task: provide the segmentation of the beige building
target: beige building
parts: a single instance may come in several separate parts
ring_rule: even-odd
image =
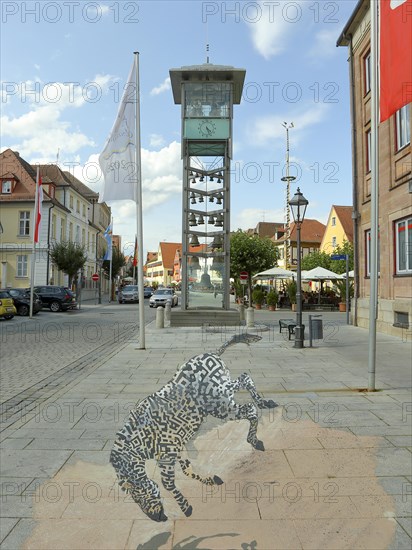
[[[319,249],[325,230],[325,225],[314,219],[304,219],[304,220],[301,226],[301,258]],[[280,238],[278,238],[278,233],[272,239],[279,251],[278,266],[287,269],[295,270],[297,266],[297,230],[294,222],[292,222],[290,226],[289,252],[290,256],[290,265],[286,265],[286,251],[287,241],[286,236],[282,230]]]
[[[39,167],[42,180],[43,196],[40,238],[35,253],[36,266],[34,284],[68,284],[67,276],[57,270],[50,260],[48,252],[53,243],[70,240],[86,247],[87,259],[84,270],[84,274],[86,286],[91,286],[91,276],[97,269],[97,252],[99,248],[99,241],[110,221],[110,209],[105,203],[97,204],[98,195],[69,173],[63,171],[56,165],[43,165]],[[20,157],[19,153],[6,149],[0,156],[0,220],[1,226],[0,233],[0,286],[24,288],[30,286],[33,237],[34,207],[37,166],[32,166]],[[101,243],[103,251],[105,245]]]
[[[155,282],[163,286],[170,286],[173,280],[174,268],[174,262],[176,251],[179,247],[181,248],[181,243],[160,242],[157,254],[149,262],[148,260],[145,266],[145,277],[147,285],[151,286]]]
[[[412,186],[410,129],[411,125],[411,103],[379,125],[379,270],[377,330],[400,336],[404,335],[405,328],[410,331],[412,320]],[[354,236],[355,264],[355,296],[353,311],[355,324],[365,327],[369,325],[370,265],[371,193],[370,146],[371,111],[370,70],[370,0],[360,0],[338,40],[338,46],[347,46],[350,71],[351,108],[352,124]]]

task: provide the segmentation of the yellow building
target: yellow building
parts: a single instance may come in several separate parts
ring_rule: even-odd
[[[353,225],[352,214],[353,210],[352,206],[340,206],[332,205],[321,244],[320,247],[320,251],[329,254],[333,253],[334,249],[338,246],[342,246],[345,241],[353,243]]]

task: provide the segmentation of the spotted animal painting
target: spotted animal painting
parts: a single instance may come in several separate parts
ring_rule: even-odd
[[[151,520],[159,522],[168,520],[161,501],[159,487],[146,473],[145,466],[146,460],[155,459],[159,466],[163,487],[171,493],[184,514],[188,517],[192,514],[192,506],[175,485],[175,467],[178,462],[185,475],[207,485],[219,485],[224,482],[216,475],[202,477],[193,472],[190,461],[181,457],[185,444],[196,435],[202,423],[208,415],[224,420],[234,420],[247,419],[250,423],[247,440],[256,450],[264,451],[264,444],[257,438],[258,416],[257,409],[273,408],[278,405],[272,400],[266,400],[258,394],[252,378],[246,372],[232,381],[229,371],[220,357],[227,347],[237,343],[249,344],[261,340],[260,335],[242,334],[233,337],[214,353],[203,353],[195,356],[180,366],[173,378],[162,388],[140,401],[130,413],[128,420],[118,433],[110,457],[110,461],[116,471],[120,488],[129,494]],[[242,389],[248,390],[253,401],[241,405],[235,402],[234,397],[235,392]]]

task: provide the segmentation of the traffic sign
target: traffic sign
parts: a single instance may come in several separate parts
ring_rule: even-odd
[[[239,277],[241,281],[247,281],[249,277],[249,276],[248,272],[244,271],[242,271],[241,273],[240,271]]]
[[[91,278],[92,278],[93,281],[97,282],[99,280],[99,276],[98,273],[94,273]]]
[[[346,255],[342,254],[340,255],[332,255],[331,258],[333,260],[346,260]]]

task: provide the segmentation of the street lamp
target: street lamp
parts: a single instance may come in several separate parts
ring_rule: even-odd
[[[306,211],[308,200],[303,195],[298,187],[297,191],[293,197],[289,202],[297,231],[297,291],[296,295],[297,309],[295,335],[295,348],[304,348],[304,329],[302,325],[302,310],[301,287],[301,226],[303,222]]]

